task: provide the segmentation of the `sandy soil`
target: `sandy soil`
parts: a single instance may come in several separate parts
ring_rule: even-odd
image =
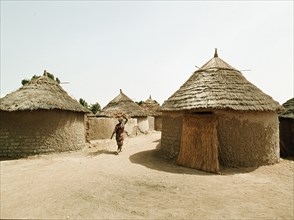
[[[58,219],[180,219],[293,219],[293,160],[282,160],[279,164],[257,168],[237,169],[226,169],[222,175],[216,175],[178,166],[169,161],[159,157],[156,147],[160,141],[160,132],[155,132],[150,134],[126,139],[123,151],[119,156],[112,153],[116,150],[115,140],[97,141],[95,145],[76,152],[31,157],[26,159],[1,161],[1,218]]]

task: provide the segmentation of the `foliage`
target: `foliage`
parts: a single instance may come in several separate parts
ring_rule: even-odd
[[[89,110],[92,111],[93,114],[95,114],[102,109],[101,108],[101,107],[99,103],[97,101],[95,104],[91,105],[90,106]]]
[[[23,79],[21,82],[22,85],[26,85],[28,83],[32,80],[38,79],[40,76],[34,75],[30,78],[32,79]],[[45,70],[43,75],[46,75],[53,80],[55,80],[57,80],[56,81],[59,85],[60,83],[61,82],[59,78],[56,77],[57,78],[55,79],[55,76],[52,74],[46,71]]]
[[[101,107],[99,103],[97,102],[94,104],[88,104],[84,99],[80,98],[79,101],[80,104],[91,111],[94,115],[95,114],[102,109],[101,108]]]
[[[80,104],[85,107],[88,108],[88,104],[84,99],[80,98],[79,101]]]
[[[27,79],[23,79],[21,82],[21,83],[23,86],[30,82],[31,81]]]

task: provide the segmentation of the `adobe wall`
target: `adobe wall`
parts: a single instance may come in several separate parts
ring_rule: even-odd
[[[87,141],[103,139],[110,139],[110,138],[115,127],[118,122],[118,120],[114,118],[94,117],[88,117],[86,125],[87,129],[86,130],[86,135]],[[132,136],[137,135],[138,131],[137,130],[137,119],[131,118],[130,118],[125,126],[125,131],[127,135],[128,136]]]
[[[217,128],[219,145],[219,156],[220,162],[223,166],[234,167],[245,166],[243,167],[252,166],[256,166],[277,163],[279,160],[279,125],[278,116],[276,113],[268,112],[247,112],[225,111],[217,111],[216,113],[218,117],[218,124]]]
[[[153,131],[155,128],[155,118],[153,116],[149,116],[147,117],[148,119],[149,131]]]
[[[161,131],[162,129],[162,117],[160,116],[156,116],[155,119],[155,128],[153,128],[157,131]]]
[[[16,158],[21,157],[25,157],[31,155],[67,151],[82,149],[85,145],[84,114],[67,111],[55,110],[35,110],[33,111],[22,111],[10,112],[0,111],[0,156],[5,157],[12,157]]]
[[[144,133],[148,133],[149,129],[149,125],[147,117],[138,117],[137,120],[137,124],[140,132]]]
[[[179,153],[181,141],[182,129],[183,118],[183,114],[179,113],[164,113],[162,117],[162,127],[161,140],[161,144],[160,148],[167,157],[172,158],[176,158]]]

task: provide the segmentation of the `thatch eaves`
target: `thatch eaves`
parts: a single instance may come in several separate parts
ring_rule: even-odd
[[[13,92],[8,94],[4,97],[0,99],[0,110],[12,112],[13,111],[36,110],[41,109],[48,110],[57,109],[78,112],[84,112],[86,113],[90,111],[83,106],[76,100],[70,97],[56,81],[46,76],[43,76],[31,81],[27,84],[23,86],[19,89]]]
[[[284,111],[278,116],[284,118],[289,118],[294,119],[294,98],[291,99],[285,102],[282,106],[284,107]]]
[[[101,117],[119,117],[124,114],[126,114],[130,117],[144,117],[148,116],[148,113],[136,103],[122,92],[122,90],[120,90],[120,94],[117,96],[111,101],[99,112],[97,112],[96,116]]]
[[[195,72],[192,75],[169,99],[164,102],[161,108],[161,111],[179,111],[186,110],[209,109],[227,109],[241,111],[272,111],[277,112],[281,110],[282,106],[268,95],[264,93],[258,88],[247,80],[242,74],[242,73],[219,58],[216,52],[214,57]]]
[[[152,99],[151,94],[148,99],[140,105],[143,108],[148,112],[149,116],[159,116],[163,114],[159,111],[160,107],[159,103],[158,103],[154,100]]]

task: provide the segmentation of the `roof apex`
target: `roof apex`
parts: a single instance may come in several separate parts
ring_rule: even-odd
[[[122,114],[126,114],[130,116],[131,117],[145,117],[149,114],[148,113],[136,103],[126,95],[123,93],[121,89],[120,88],[120,93],[104,107],[101,111],[96,114],[96,116],[105,117],[115,117]]]
[[[46,110],[57,109],[78,112],[82,112],[86,113],[90,111],[84,107],[76,100],[69,96],[65,90],[54,80],[45,75],[32,80],[28,83],[17,90],[6,95],[5,97],[1,98],[0,105],[0,110],[7,111],[33,110],[44,109]]]
[[[213,58],[192,74],[188,80],[171,96],[163,104],[160,110],[163,111],[177,111],[203,109],[222,109],[242,111],[271,111],[278,112],[282,110],[282,106],[268,95],[263,92],[244,77],[240,71],[234,68],[218,57],[216,49],[215,54]]]
[[[214,57],[211,59],[196,71],[201,71],[209,69],[228,69],[235,70],[239,71],[233,67],[218,57],[217,48],[215,48],[215,50]]]

